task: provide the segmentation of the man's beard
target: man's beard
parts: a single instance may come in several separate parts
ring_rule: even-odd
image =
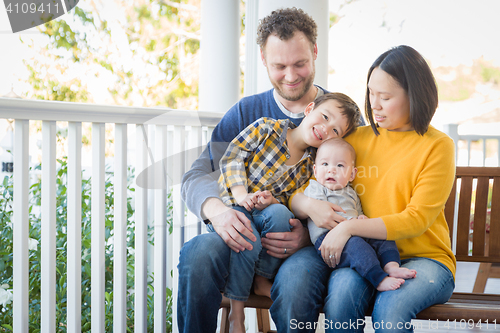
[[[313,66],[313,71],[311,72],[309,76],[304,79],[304,83],[303,88],[299,91],[295,91],[285,92],[282,88],[282,84],[279,83],[271,80],[271,82],[274,88],[279,95],[283,98],[288,101],[297,101],[299,100],[308,92],[312,85],[314,80],[315,74],[315,70]]]

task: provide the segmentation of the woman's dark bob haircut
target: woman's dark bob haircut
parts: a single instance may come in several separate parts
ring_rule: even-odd
[[[432,118],[438,105],[438,94],[435,80],[430,68],[421,54],[411,47],[404,45],[400,45],[389,50],[378,57],[372,65],[369,70],[367,78],[367,84],[374,69],[378,67],[391,76],[406,92],[409,99],[410,111],[410,122],[415,131],[420,135],[424,135],[427,131]],[[373,118],[373,114],[369,96],[369,90],[367,85],[365,101],[365,113],[375,134],[379,136],[379,132]]]

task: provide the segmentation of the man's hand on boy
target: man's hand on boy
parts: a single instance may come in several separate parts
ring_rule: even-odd
[[[204,206],[204,214],[210,221],[214,229],[229,247],[236,252],[253,249],[253,247],[242,235],[246,236],[250,241],[255,242],[257,237],[254,235],[250,220],[243,213],[230,208],[225,205],[217,198],[209,198]]]
[[[285,259],[302,248],[311,244],[308,229],[304,227],[299,219],[290,219],[290,224],[293,229],[289,232],[270,232],[266,234],[266,237],[262,237],[261,240],[262,246],[268,250],[267,253],[272,256],[281,259]]]

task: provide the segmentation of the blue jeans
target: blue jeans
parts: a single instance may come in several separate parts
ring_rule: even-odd
[[[198,235],[184,244],[180,251],[180,255],[178,267],[179,275],[177,313],[178,311],[178,324],[179,332],[201,332],[215,332],[217,327],[217,316],[222,298],[221,291],[224,289],[229,272],[230,249],[219,235],[214,232]]]
[[[402,260],[402,267],[417,270],[416,278],[407,280],[398,290],[383,292],[378,292],[364,279],[356,272],[348,268],[339,269],[333,271],[328,283],[329,293],[325,300],[324,310],[326,322],[329,326],[326,332],[363,332],[365,312],[371,300],[375,296],[374,309],[372,315],[373,327],[377,333],[382,332],[414,332],[410,320],[415,318],[417,313],[432,305],[446,302],[450,298],[455,286],[453,276],[449,269],[439,262],[425,258],[414,258]]]
[[[237,252],[231,250],[229,269],[229,276],[224,291],[224,295],[231,299],[243,301],[247,300],[251,290],[254,274],[270,279],[274,278],[283,260],[270,256],[261,244],[261,237],[265,237],[268,232],[287,232],[291,230],[291,226],[288,221],[294,217],[288,208],[281,204],[272,204],[261,211],[256,209],[249,212],[243,207],[234,205],[233,209],[243,212],[250,221],[251,221],[253,232],[257,239],[253,244],[253,249]],[[245,239],[250,242],[250,240],[244,236]]]
[[[388,262],[396,262],[400,265],[400,258],[398,249],[394,241],[381,240],[365,238],[354,236],[349,239],[344,247],[339,263],[335,268],[340,268],[349,267],[357,271],[360,275],[366,279],[376,288],[384,278],[389,275],[382,269]],[[317,238],[314,246],[321,257],[321,252],[319,249],[328,231]]]
[[[221,291],[223,291],[229,274],[229,265],[231,250],[217,233],[211,232],[194,237],[186,243],[180,251],[178,297],[178,324],[179,332],[188,333],[215,332],[217,327],[217,316],[222,298]],[[312,323],[316,322],[326,294],[326,286],[330,272],[329,268],[317,254],[313,246],[308,246],[298,251],[285,260],[279,269],[272,286],[271,295],[274,302],[270,310],[271,314],[279,332],[314,332],[314,329],[307,330],[297,329],[302,323],[308,322]]]
[[[327,284],[331,270],[317,254],[313,246],[308,246],[301,249],[285,260],[281,266],[274,280],[271,291],[271,297],[273,301],[270,312],[278,332],[315,332],[314,326],[309,327],[317,322],[320,310],[327,292]]]
[[[343,324],[359,320],[364,323],[365,313],[377,290],[355,271],[349,268],[342,268],[332,271],[317,254],[313,246],[308,246],[298,251],[284,261],[275,277],[271,292],[273,303],[270,312],[279,332],[315,332],[314,326],[318,319],[319,311],[323,305],[326,316],[326,323],[330,324],[327,331],[335,331],[335,323]],[[206,332],[215,332],[217,327],[217,316],[222,295],[229,273],[230,249],[216,232],[211,232],[197,236],[185,244],[181,250],[179,264],[178,309],[178,324],[179,332],[189,333]],[[406,318],[395,320],[407,323],[421,310],[434,304],[446,302],[452,294],[454,283],[452,273],[441,264],[429,259],[417,258],[402,261],[402,266],[417,270],[417,277],[406,281],[402,287],[395,291],[378,293],[373,316],[373,322],[394,322],[393,316]],[[343,332],[363,332],[363,325],[337,329]],[[331,291],[327,296],[327,288]]]

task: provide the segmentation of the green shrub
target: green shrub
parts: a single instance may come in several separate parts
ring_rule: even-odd
[[[66,191],[67,169],[67,159],[58,160],[56,195],[56,233],[56,314],[57,332],[66,332],[67,290],[66,272],[67,268],[67,230],[66,226],[67,212],[67,195]],[[13,240],[12,222],[13,212],[13,176],[4,178],[0,186],[0,273],[0,288],[7,290],[12,290]],[[90,332],[91,318],[91,268],[90,264],[91,256],[91,178],[82,179],[82,273],[81,277],[82,293],[81,324],[83,332]],[[105,325],[105,332],[111,332],[113,323],[113,254],[114,192],[112,179],[114,175],[106,173],[105,184]],[[127,331],[134,332],[134,266],[135,258],[132,251],[135,241],[135,231],[134,212],[131,204],[135,190],[133,186],[133,169],[129,168],[127,178],[128,193],[127,198],[127,288],[128,292],[127,309]],[[29,332],[40,332],[41,246],[37,246],[36,250],[29,250]],[[29,237],[40,242],[41,228],[41,180],[39,176],[30,187],[29,197],[30,202],[29,211]],[[0,332],[12,332],[12,303],[3,306],[0,302]],[[148,332],[153,332],[153,276],[149,276],[147,305],[148,309]],[[167,332],[172,332],[172,292],[167,287]],[[167,209],[167,221],[172,231],[172,209],[171,204]],[[148,240],[151,245],[154,239],[152,227],[148,233]],[[38,165],[33,170],[40,170],[42,166]]]

